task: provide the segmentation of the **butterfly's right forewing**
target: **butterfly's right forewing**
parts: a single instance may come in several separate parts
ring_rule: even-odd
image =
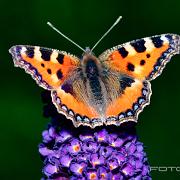
[[[77,57],[71,56],[64,52],[60,52],[60,51],[47,48],[43,48],[38,46],[31,46],[17,45],[19,46],[14,46],[9,49],[10,53],[12,54],[15,66],[21,67],[22,68],[33,77],[40,86],[46,89],[52,90],[58,88],[62,84],[65,79],[67,79],[71,72],[76,69],[79,65],[79,61]]]

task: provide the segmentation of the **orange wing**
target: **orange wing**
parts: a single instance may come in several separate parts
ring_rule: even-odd
[[[10,48],[9,52],[12,54],[15,66],[21,67],[22,68],[33,77],[40,86],[46,89],[51,90],[55,88],[57,88],[62,84],[69,74],[79,66],[79,59],[74,56],[67,54],[67,53],[56,50],[45,48],[44,48],[37,46],[31,46],[17,45],[19,46],[14,46]]]
[[[111,103],[109,105],[107,108],[106,112],[106,116],[107,118],[105,123],[108,125],[112,124],[119,125],[125,122],[130,121],[137,122],[139,113],[142,111],[144,107],[150,103],[150,97],[152,93],[151,91],[151,87],[150,82],[146,81],[135,80],[131,85],[126,87],[121,95]]]
[[[117,46],[111,49],[106,51],[99,56],[99,58],[103,65],[111,72],[111,71],[120,76],[124,76],[129,78],[120,78],[120,86],[123,92],[107,106],[106,111],[106,124],[114,124],[119,125],[124,122],[129,121],[133,121],[137,122],[138,115],[146,105],[150,104],[151,88],[149,81],[154,79],[160,75],[166,64],[170,59],[174,55],[180,53],[180,36],[173,34],[165,34],[141,39],[126,43],[122,45]],[[112,87],[112,83],[108,81],[108,87]]]
[[[98,114],[94,108],[83,101],[81,101],[74,96],[74,95],[70,93],[66,93],[62,88],[56,91],[52,91],[51,95],[52,97],[53,102],[55,105],[59,113],[63,114],[69,119],[71,119],[75,127],[77,127],[81,125],[81,124],[84,125],[89,126],[93,128],[96,126],[101,125],[103,125],[103,123],[100,118],[99,120],[99,116]]]
[[[51,91],[52,96],[52,100],[55,105],[57,109],[60,113],[65,115],[67,118],[72,120],[75,126],[79,126],[80,124],[92,126],[99,121],[96,119],[98,116],[97,112],[91,106],[87,104],[87,98],[86,96],[87,92],[82,92],[83,90],[86,91],[86,89],[81,82],[81,74],[78,73],[78,69],[80,66],[80,61],[77,57],[73,56],[61,51],[38,47],[39,46],[28,46],[21,45],[17,46],[14,46],[9,50],[13,57],[14,62],[15,66],[23,68],[28,73],[35,79],[38,85],[46,89]]]
[[[106,51],[99,57],[102,62],[108,67],[118,71],[121,73],[126,74],[134,78],[142,80],[146,80],[144,79],[150,80],[154,79],[159,75],[160,75],[166,64],[170,59],[173,55],[180,53],[180,37],[179,35],[171,34],[162,34],[164,35],[160,35],[141,39],[126,43],[122,45],[117,46],[111,49]]]

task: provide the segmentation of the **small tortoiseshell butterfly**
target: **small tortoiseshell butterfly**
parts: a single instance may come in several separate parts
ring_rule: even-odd
[[[150,103],[151,89],[150,81],[154,79],[160,75],[165,66],[170,60],[173,55],[180,53],[180,36],[175,34],[163,34],[136,40],[119,45],[105,51],[97,58],[88,47],[80,58],[65,52],[47,48],[36,46],[17,45],[10,48],[9,52],[12,54],[15,66],[21,67],[35,79],[38,85],[50,91],[51,91],[52,100],[58,111],[58,112],[63,114],[69,119],[71,119],[76,127],[83,125],[89,126],[93,128],[104,124],[109,125],[113,124],[119,126],[121,123],[129,121],[137,122],[138,116],[145,106]]]

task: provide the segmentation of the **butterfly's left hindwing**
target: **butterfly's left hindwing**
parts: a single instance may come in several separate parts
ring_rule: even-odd
[[[46,89],[50,90],[58,88],[63,82],[65,80],[66,80],[70,73],[79,66],[79,59],[74,56],[68,55],[67,53],[47,48],[43,48],[38,46],[31,46],[17,45],[19,46],[14,46],[10,48],[9,52],[12,54],[14,63],[15,65],[22,68],[33,77],[40,86]]]

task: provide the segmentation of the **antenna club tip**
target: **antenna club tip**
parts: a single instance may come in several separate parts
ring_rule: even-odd
[[[119,16],[116,21],[115,24],[119,23],[119,22],[122,18],[122,16]]]

